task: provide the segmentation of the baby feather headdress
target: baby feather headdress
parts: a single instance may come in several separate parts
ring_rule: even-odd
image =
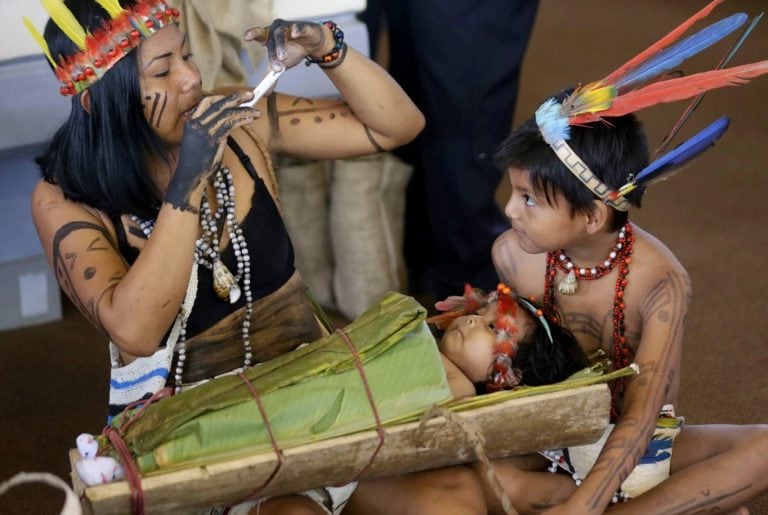
[[[683,77],[674,69],[690,57],[697,54],[735,31],[747,21],[747,14],[738,13],[712,24],[680,41],[681,36],[696,22],[704,18],[724,0],[715,0],[667,35],[602,79],[576,88],[561,104],[551,97],[536,110],[535,119],[543,138],[571,173],[575,176],[597,196],[616,209],[624,211],[629,210],[629,203],[624,196],[635,188],[667,178],[714,143],[728,129],[729,117],[720,118],[676,148],[653,162],[616,191],[610,188],[596,176],[567,143],[571,126],[601,121],[608,123],[605,118],[622,116],[654,105],[696,97],[683,116],[663,142],[662,147],[669,143],[701,99],[704,92],[716,88],[739,85],[768,72],[768,60],[730,68],[725,68],[733,55],[762,16],[757,17],[745,30],[716,69]]]
[[[43,6],[55,24],[74,42],[78,49],[72,56],[60,56],[57,60],[52,55],[45,40],[27,17],[23,18],[24,24],[42,49],[61,84],[60,91],[63,96],[75,95],[88,88],[106,73],[113,65],[139,45],[142,41],[161,29],[178,21],[179,11],[160,0],[138,0],[130,8],[123,8],[117,0],[94,0],[106,10],[110,17],[101,26],[88,29],[83,28],[62,0],[40,0]]]
[[[500,282],[496,290],[486,295],[482,290],[476,289],[466,283],[464,296],[452,296],[435,304],[436,309],[444,313],[426,319],[440,329],[445,329],[456,319],[462,316],[476,314],[480,309],[495,303],[495,315],[493,325],[496,336],[496,345],[494,351],[494,359],[490,369],[486,388],[490,391],[516,387],[522,379],[512,365],[512,361],[518,350],[518,329],[516,319],[518,305],[522,306],[534,315],[546,330],[550,344],[555,345],[549,323],[541,310],[528,300],[513,293],[510,287]]]

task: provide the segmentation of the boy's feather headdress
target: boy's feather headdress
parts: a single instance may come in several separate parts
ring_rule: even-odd
[[[693,35],[681,40],[682,35],[696,22],[704,18],[724,0],[714,0],[664,37],[602,79],[577,88],[561,104],[551,97],[536,110],[535,119],[543,138],[569,170],[597,196],[616,209],[626,211],[630,204],[623,195],[639,186],[668,177],[674,172],[676,163],[684,164],[708,148],[727,128],[727,119],[722,118],[715,123],[717,131],[709,127],[681,145],[686,151],[673,151],[653,163],[629,183],[614,191],[602,182],[567,144],[571,125],[582,125],[628,114],[661,103],[672,102],[698,96],[711,89],[744,84],[753,78],[768,72],[768,60],[730,68],[722,68],[682,77],[674,69],[686,60],[721,40],[742,26],[747,20],[747,14],[737,13],[706,27]],[[744,32],[725,62],[729,60],[760,18],[756,18]]]
[[[48,13],[51,19],[78,48],[74,54],[67,56],[53,56],[45,40],[27,17],[23,17],[24,24],[43,51],[61,84],[60,93],[65,96],[75,95],[86,89],[104,75],[113,65],[139,45],[142,41],[162,28],[178,21],[179,10],[171,7],[162,0],[139,0],[130,8],[123,8],[117,0],[94,0],[106,10],[110,18],[100,26],[88,31],[83,28],[62,0],[41,0],[42,5]]]

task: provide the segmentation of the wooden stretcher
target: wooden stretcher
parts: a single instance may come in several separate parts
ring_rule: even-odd
[[[456,413],[462,423],[439,416],[422,423],[414,422],[385,427],[385,438],[375,458],[371,460],[381,441],[376,429],[283,450],[284,461],[275,476],[270,479],[278,463],[275,453],[265,453],[144,477],[141,482],[146,513],[187,513],[196,508],[230,504],[249,497],[259,485],[265,485],[258,493],[259,497],[291,493],[326,485],[343,484],[354,478],[369,479],[477,461],[475,448],[467,434],[467,426],[482,436],[485,454],[491,459],[531,453],[540,450],[592,443],[597,441],[609,423],[610,395],[605,383],[509,400],[493,405]],[[132,494],[127,480],[86,488],[75,473],[74,464],[80,457],[75,448],[70,453],[73,487],[80,497],[84,514],[125,514],[132,512]]]

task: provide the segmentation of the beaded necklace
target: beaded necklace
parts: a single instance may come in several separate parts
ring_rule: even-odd
[[[615,289],[613,307],[613,364],[616,369],[628,366],[630,362],[629,351],[625,334],[624,313],[626,307],[623,299],[625,290],[628,283],[627,279],[634,240],[631,223],[627,222],[618,233],[615,246],[608,258],[602,265],[589,269],[579,268],[578,275],[574,272],[575,267],[570,259],[565,255],[563,250],[547,253],[543,304],[545,312],[552,320],[557,321],[558,314],[555,296],[554,281],[558,268],[565,273],[573,273],[577,279],[592,280],[598,279],[608,274],[618,265],[618,273]],[[623,390],[624,377],[614,382],[611,388],[611,418],[615,418],[619,415],[616,406],[616,398],[619,392]]]
[[[574,294],[577,289],[577,280],[595,280],[601,278],[612,271],[618,261],[622,259],[625,255],[625,246],[628,223],[619,230],[615,245],[604,262],[593,267],[589,268],[584,268],[576,267],[572,261],[567,256],[562,249],[557,252],[557,258],[555,262],[558,268],[567,275],[564,279],[558,286],[558,291],[563,294]],[[631,235],[631,227],[629,231]]]
[[[583,478],[577,473],[575,469],[568,461],[565,454],[562,450],[549,450],[545,451],[540,451],[539,454],[551,462],[547,470],[552,473],[557,473],[559,469],[564,471],[570,475],[577,487],[581,485]],[[623,491],[620,487],[612,496],[610,504],[616,504],[620,502],[626,502],[630,499],[630,495]]]
[[[207,196],[207,188],[203,193],[201,202],[200,221],[203,235],[196,242],[194,258],[196,263],[211,270],[213,274],[213,287],[220,299],[234,303],[245,293],[245,310],[242,327],[242,335],[244,351],[243,369],[252,365],[252,352],[250,338],[250,329],[252,313],[252,294],[250,286],[250,258],[243,232],[235,217],[235,194],[233,178],[228,168],[221,166],[214,176],[213,183],[217,201],[217,207],[215,213],[211,211]],[[184,365],[186,357],[186,327],[189,314],[182,309],[179,314],[180,320],[180,331],[177,343],[178,357],[174,378],[176,393],[181,390]],[[237,270],[234,276],[221,260],[218,232],[218,222],[223,219],[237,263]],[[149,240],[154,228],[155,220],[145,220],[131,214],[131,219],[137,224]],[[240,284],[241,280],[243,287],[241,291]]]

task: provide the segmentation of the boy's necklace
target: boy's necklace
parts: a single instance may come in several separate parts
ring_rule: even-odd
[[[589,280],[597,279],[607,274],[618,264],[618,273],[615,289],[613,307],[613,358],[614,368],[618,370],[629,365],[630,361],[624,322],[625,314],[624,292],[628,283],[627,279],[634,240],[631,223],[627,222],[622,228],[619,233],[616,246],[609,256],[610,266],[599,274],[590,272],[588,276],[583,278]],[[564,261],[571,262],[562,251],[547,253],[543,306],[545,312],[552,320],[557,321],[558,315],[555,297],[554,280],[557,272],[556,268],[573,272],[572,268],[562,264]],[[614,420],[619,415],[616,406],[616,398],[619,392],[623,390],[624,377],[614,383],[611,388],[611,415]],[[558,291],[563,292],[559,287]]]

